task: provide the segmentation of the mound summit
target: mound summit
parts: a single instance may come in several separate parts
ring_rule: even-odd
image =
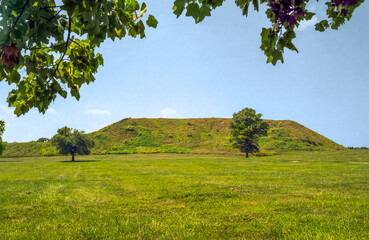
[[[198,153],[238,153],[238,150],[233,148],[229,142],[230,134],[229,126],[232,119],[224,118],[205,118],[183,119],[147,118],[127,118],[110,125],[100,130],[89,134],[96,143],[93,153],[134,153],[139,152],[144,153],[167,152]],[[343,149],[344,147],[296,122],[288,120],[265,120],[270,126],[269,133],[267,137],[260,138],[259,143],[261,150],[278,152],[300,150],[322,150]]]
[[[88,134],[95,142],[95,146],[91,151],[92,154],[114,154],[137,153],[210,153],[233,154],[241,154],[238,149],[234,149],[230,143],[230,131],[229,126],[232,119],[224,118],[168,119],[162,118],[127,118],[107,126],[97,131]],[[305,150],[310,151],[344,149],[344,147],[294,121],[286,120],[265,120],[270,126],[267,137],[260,138],[259,145],[261,150],[260,155],[268,155],[280,152]],[[48,142],[44,143],[34,142],[28,142],[26,143],[8,143],[2,157],[50,156],[58,154],[57,150]]]

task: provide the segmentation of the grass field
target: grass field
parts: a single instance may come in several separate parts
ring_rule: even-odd
[[[369,239],[369,151],[342,151],[301,152],[268,157],[254,157],[247,160],[241,156],[176,154],[118,155],[105,155],[76,157],[79,162],[71,163],[69,157],[17,158],[0,159],[0,239]]]

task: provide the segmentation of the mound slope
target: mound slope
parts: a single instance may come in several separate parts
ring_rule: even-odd
[[[167,119],[161,118],[155,119],[145,118],[137,119],[127,118],[96,131],[89,134],[96,144],[91,154],[128,153],[157,153],[161,152],[176,153],[218,153],[239,154],[238,150],[233,148],[229,142],[230,134],[229,126],[232,119],[220,118],[174,119]],[[323,150],[344,149],[344,147],[294,121],[286,120],[266,120],[270,126],[269,133],[267,137],[260,138],[259,144],[261,149],[262,154],[272,154],[275,152],[280,152],[302,150]],[[27,142],[29,143],[10,143],[6,144],[6,148],[1,157],[20,157],[47,156],[58,155],[56,148],[49,143]]]
[[[220,118],[173,119],[156,118],[158,119],[145,118],[135,119],[127,118],[106,127],[98,131],[88,134],[94,139],[96,146],[93,153],[131,153],[140,152],[144,153],[165,152],[173,152],[212,153],[237,153],[238,149],[233,149],[229,141],[230,133],[229,125],[232,119]],[[282,151],[305,150],[320,150],[343,149],[344,147],[294,121],[286,120],[266,120],[270,126],[269,132],[268,136],[260,139],[259,143],[262,150],[267,150],[280,152]]]

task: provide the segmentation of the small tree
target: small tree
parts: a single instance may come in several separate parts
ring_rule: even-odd
[[[250,153],[254,153],[259,151],[258,144],[258,137],[267,135],[267,131],[269,127],[267,123],[261,119],[262,114],[256,114],[255,110],[250,108],[246,108],[233,114],[233,120],[230,125],[230,128],[232,137],[230,140],[235,148],[241,149],[239,150],[245,153],[247,159]]]
[[[5,148],[5,145],[2,140],[2,136],[5,130],[5,122],[0,120],[0,156]]]
[[[48,142],[52,141],[48,138],[40,137],[42,138],[40,138],[35,142]]]
[[[88,150],[94,146],[94,142],[88,138],[88,137],[83,131],[79,131],[75,129],[69,128],[65,126],[65,127],[61,128],[57,130],[57,134],[53,136],[51,140],[52,144],[53,145],[57,148],[60,154],[67,155],[70,153],[72,156],[72,161],[75,161],[74,155],[77,154],[82,155],[86,155],[90,154],[90,150]]]

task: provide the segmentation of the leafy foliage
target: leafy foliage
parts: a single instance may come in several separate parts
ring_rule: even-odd
[[[68,94],[66,89],[69,89],[70,95],[78,100],[80,97],[79,90],[83,84],[89,84],[95,80],[93,75],[103,63],[103,58],[101,54],[94,52],[97,47],[108,38],[114,40],[127,36],[145,38],[145,24],[142,19],[147,9],[145,3],[140,4],[134,0],[62,0],[61,5],[57,5],[54,0],[2,0],[0,10],[0,54],[1,58],[0,71],[0,81],[5,80],[9,85],[14,83],[15,89],[10,92],[7,100],[10,106],[15,108],[14,113],[18,116],[27,112],[32,108],[37,108],[41,113],[45,113],[49,105],[59,95],[66,99]],[[151,15],[147,17],[146,26],[157,27],[157,20]],[[20,75],[25,72],[25,76]]]
[[[238,112],[233,114],[233,120],[230,124],[230,129],[232,137],[230,140],[234,147],[238,148],[242,152],[246,153],[247,158],[249,153],[254,153],[259,151],[258,142],[259,137],[267,135],[267,133],[269,126],[266,122],[261,119],[262,114],[256,114],[256,110],[249,108],[245,108]]]
[[[298,52],[292,41],[296,36],[294,29],[302,22],[310,20],[315,14],[306,8],[308,0],[235,0],[236,5],[241,8],[243,15],[248,16],[248,9],[252,3],[254,10],[259,11],[259,4],[267,4],[266,16],[270,21],[272,27],[266,28],[262,28],[261,34],[261,49],[267,57],[267,63],[271,63],[275,66],[278,61],[284,62],[283,55],[285,48]],[[326,2],[327,8],[327,15],[328,19],[323,20],[316,24],[316,30],[323,31],[328,28],[337,29],[352,17],[353,11],[365,1],[363,0],[334,0]],[[225,0],[176,0],[173,7],[174,13],[178,18],[185,11],[187,16],[193,17],[197,23],[201,22],[206,16],[210,16],[212,10],[222,5]]]
[[[2,141],[2,136],[5,130],[5,122],[0,120],[0,155],[2,154],[5,148],[5,144]]]
[[[103,65],[103,56],[95,51],[106,38],[114,40],[127,36],[145,38],[145,25],[156,28],[159,22],[150,14],[144,23],[142,19],[147,11],[146,3],[133,0],[2,0],[0,10],[0,81],[4,81],[15,86],[9,93],[7,100],[10,107],[15,107],[14,113],[18,116],[27,112],[32,108],[37,108],[41,113],[45,113],[49,105],[59,95],[66,99],[68,92],[78,100],[80,96],[79,91],[82,85],[94,82],[94,76],[99,66]],[[274,65],[279,61],[283,62],[283,55],[285,48],[298,52],[292,41],[296,36],[294,30],[303,21],[311,20],[315,13],[308,11],[306,7],[308,0],[235,0],[236,5],[241,8],[243,15],[247,16],[250,5],[253,5],[254,10],[259,11],[259,4],[266,4],[268,8],[265,14],[271,23],[271,27],[262,29],[261,36],[261,48],[267,58],[267,62]],[[336,29],[350,19],[354,11],[365,0],[333,0],[326,2],[328,19],[316,24],[316,30],[323,31],[329,28]],[[173,13],[179,18],[185,11],[185,15],[194,18],[196,23],[203,21],[216,8],[221,6],[225,0],[174,0]]]
[[[86,155],[90,154],[90,150],[94,145],[94,141],[90,140],[88,136],[83,133],[85,132],[81,131],[78,131],[78,130],[66,127],[64,127],[57,130],[57,134],[53,136],[52,141],[51,139],[52,145],[56,146],[56,147],[60,154],[65,155],[71,154],[72,156],[72,161],[74,161],[74,154],[85,155]]]

